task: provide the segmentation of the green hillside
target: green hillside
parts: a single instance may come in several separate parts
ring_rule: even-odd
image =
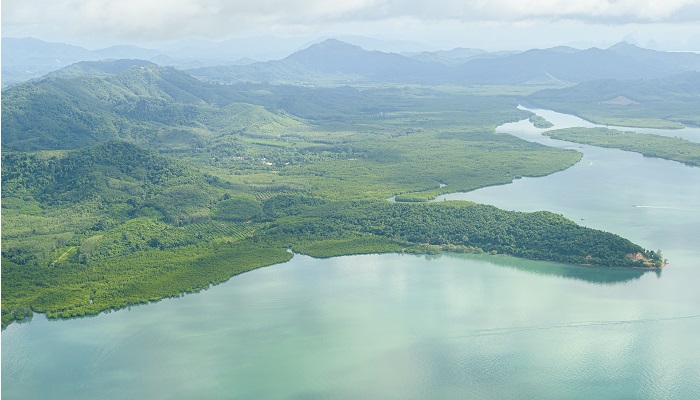
[[[119,138],[158,148],[163,136],[174,136],[168,146],[179,140],[179,147],[192,148],[211,138],[248,128],[251,133],[278,134],[287,127],[299,123],[286,116],[271,113],[261,106],[238,102],[246,99],[233,90],[205,84],[177,70],[146,64],[124,68],[111,75],[73,74],[74,67],[68,67],[69,72],[35,82],[13,87],[2,92],[2,149],[28,151],[79,148]]]

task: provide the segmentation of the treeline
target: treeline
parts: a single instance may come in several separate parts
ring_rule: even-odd
[[[91,315],[104,311],[158,300],[204,289],[211,285],[225,281],[232,276],[256,268],[286,261],[293,257],[285,249],[245,240],[237,242],[218,241],[181,247],[171,250],[145,250],[87,265],[81,262],[76,255],[49,267],[19,265],[3,258],[2,264],[3,284],[2,327],[15,320],[21,320],[31,315],[31,311],[45,313],[49,318]]]
[[[288,194],[269,197],[259,207],[251,207],[251,201],[241,202],[240,213],[253,220],[242,222],[230,219],[237,209],[230,203],[234,198],[222,201],[218,212],[227,218],[177,226],[146,217],[133,219],[112,228],[76,236],[62,247],[56,249],[48,259],[24,259],[3,248],[3,324],[26,317],[29,310],[45,313],[50,317],[66,317],[86,315],[194,291],[225,280],[234,274],[288,260],[291,256],[287,249],[317,257],[386,252],[434,252],[439,250],[499,253],[528,258],[600,266],[646,266],[642,260],[634,261],[627,255],[648,252],[620,236],[579,226],[561,216],[547,212],[525,213],[501,210],[491,206],[458,201],[452,202],[405,204],[382,201],[332,201],[310,196]]]
[[[692,166],[700,166],[700,143],[693,142],[677,137],[669,137],[652,134],[640,134],[632,132],[624,132],[617,130],[605,128],[566,128],[543,133],[553,138],[579,143],[640,153],[645,156],[661,158],[680,162]]]
[[[547,212],[524,213],[501,210],[492,206],[463,202],[443,202],[428,204],[420,203],[414,204],[379,202],[331,202],[318,204],[318,200],[299,198],[292,196],[279,196],[266,202],[264,206],[268,215],[285,215],[272,223],[266,234],[287,242],[292,247],[319,240],[336,240],[358,235],[371,235],[390,239],[407,247],[418,244],[464,246],[469,249],[507,254],[527,258],[603,266],[645,266],[640,262],[633,261],[627,254],[645,253],[644,249],[617,235],[580,226],[562,216]]]

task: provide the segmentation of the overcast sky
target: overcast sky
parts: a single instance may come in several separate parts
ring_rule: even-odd
[[[185,38],[200,38],[220,41],[224,39],[270,35],[307,41],[311,38],[351,35],[369,36],[387,40],[402,40],[419,42],[431,48],[469,47],[502,50],[548,47],[565,44],[578,47],[607,46],[624,39],[645,46],[673,50],[700,50],[700,0],[266,0],[2,0],[2,36],[34,37],[49,41],[59,41],[95,48],[118,44],[134,44],[153,47]]]

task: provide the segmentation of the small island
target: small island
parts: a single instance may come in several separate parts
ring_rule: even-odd
[[[528,121],[532,123],[536,128],[543,129],[547,129],[553,127],[554,125],[549,121],[543,117],[537,115],[533,115],[528,118]]]

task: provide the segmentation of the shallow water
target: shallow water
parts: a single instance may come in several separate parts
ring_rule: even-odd
[[[448,195],[519,210],[551,210],[588,226],[620,234],[650,249],[661,248],[671,264],[659,274],[627,269],[598,269],[518,259],[504,256],[443,254],[439,256],[387,255],[353,256],[319,260],[297,255],[290,262],[249,272],[201,293],[83,319],[50,321],[38,314],[30,323],[12,325],[2,332],[2,396],[8,399],[120,399],[125,398],[206,399],[322,399],[569,398],[695,399],[700,397],[700,290],[700,169],[625,152],[557,142],[558,146],[577,148],[585,153],[583,160],[568,170],[542,178],[524,178],[509,185],[487,188],[466,194]],[[498,128],[525,138],[553,142],[525,121]],[[541,114],[556,124],[554,116]]]

